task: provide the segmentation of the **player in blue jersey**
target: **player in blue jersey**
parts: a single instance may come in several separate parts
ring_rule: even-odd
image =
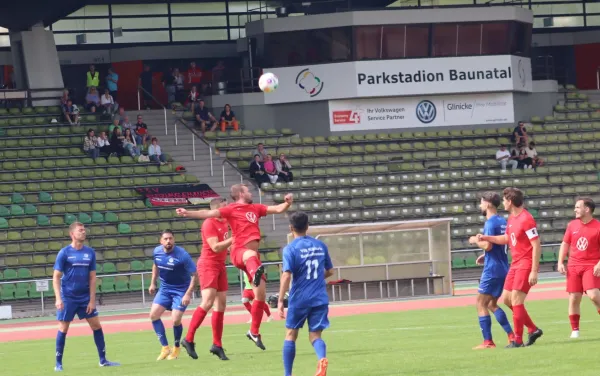
[[[477,264],[483,264],[483,271],[478,290],[477,305],[480,326],[485,342],[473,348],[476,349],[496,348],[492,338],[490,310],[494,314],[497,320],[508,335],[509,343],[513,341],[514,333],[504,311],[497,304],[497,300],[502,294],[505,280],[509,267],[508,259],[505,246],[496,244],[486,241],[478,241],[476,236],[472,236],[469,241],[485,251],[477,260]],[[482,196],[480,203],[481,212],[486,218],[483,234],[491,236],[505,235],[507,221],[496,212],[502,200],[496,192],[485,192]]]
[[[191,257],[183,248],[175,245],[174,236],[171,230],[164,230],[161,235],[160,241],[161,245],[155,248],[153,253],[154,263],[152,271],[152,278],[149,289],[150,294],[155,294],[157,285],[155,281],[160,280],[160,287],[151,307],[150,316],[154,330],[162,346],[161,352],[157,360],[172,360],[177,359],[180,353],[180,341],[183,333],[182,318],[184,313],[192,298],[192,293],[196,283],[196,266]],[[164,325],[160,317],[167,310],[172,311],[172,316],[174,336],[174,345],[173,350],[169,347]]]
[[[295,344],[299,329],[303,327],[304,323],[308,321],[309,340],[314,348],[318,358],[318,364],[316,376],[326,376],[328,364],[325,342],[321,338],[322,331],[329,327],[328,313],[329,307],[329,301],[326,289],[326,278],[333,276],[333,265],[326,245],[321,241],[306,235],[308,228],[308,217],[306,213],[296,212],[290,216],[290,229],[294,236],[294,240],[283,249],[283,265],[278,305],[279,314],[281,318],[286,318],[286,326],[287,330],[283,348],[283,359],[285,376],[291,376],[296,351]],[[293,281],[289,295],[288,304],[287,319],[284,310],[284,297],[289,288],[293,276]]]
[[[63,371],[62,361],[68,329],[76,314],[80,320],[86,319],[92,331],[100,360],[99,364],[101,367],[116,366],[121,364],[108,361],[105,355],[105,342],[102,328],[95,305],[96,299],[96,255],[93,249],[83,244],[86,238],[86,230],[83,224],[75,222],[68,227],[72,243],[59,251],[55,262],[53,276],[53,285],[55,293],[57,313],[57,319],[59,323],[59,328],[56,339],[56,358],[55,371]]]

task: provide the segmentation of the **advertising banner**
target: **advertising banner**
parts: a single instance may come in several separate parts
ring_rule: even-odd
[[[185,185],[178,185],[161,187],[143,188],[136,188],[136,192],[143,194],[145,199],[153,206],[174,206],[192,204],[208,204],[212,199],[220,197],[215,191],[206,184],[189,184]]]

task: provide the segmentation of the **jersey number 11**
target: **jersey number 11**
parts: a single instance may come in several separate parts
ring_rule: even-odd
[[[312,272],[313,276],[312,279],[317,279],[319,262],[318,260],[307,260],[305,264],[306,264],[308,270],[307,271],[307,280],[311,280],[311,267],[313,268]]]

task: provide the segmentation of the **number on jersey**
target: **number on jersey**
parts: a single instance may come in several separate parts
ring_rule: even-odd
[[[317,279],[318,275],[318,271],[319,261],[317,260],[307,260],[305,264],[306,264],[308,270],[307,271],[307,280],[311,280],[311,273],[312,275],[312,279]]]

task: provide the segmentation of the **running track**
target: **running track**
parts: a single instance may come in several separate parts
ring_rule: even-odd
[[[330,306],[330,316],[334,317],[375,313],[468,306],[474,304],[474,296],[476,289],[457,291],[455,296],[449,297],[388,302],[360,303]],[[47,339],[55,338],[56,332],[56,322],[52,320],[27,323],[0,324],[0,342]],[[148,314],[129,314],[102,317],[103,328],[105,333],[111,333],[145,331],[149,329]],[[567,297],[564,282],[538,285],[531,290],[528,300],[536,300],[557,299]],[[228,312],[225,317],[225,325],[246,323],[250,317],[246,310],[237,308]],[[90,329],[85,321],[74,321],[71,325],[68,336],[75,336],[90,335]],[[184,318],[184,325],[188,325],[192,310],[188,310]],[[210,326],[210,320],[205,320],[202,326]],[[170,325],[170,321],[165,321],[166,327]],[[273,312],[273,317],[277,316],[276,312]]]

